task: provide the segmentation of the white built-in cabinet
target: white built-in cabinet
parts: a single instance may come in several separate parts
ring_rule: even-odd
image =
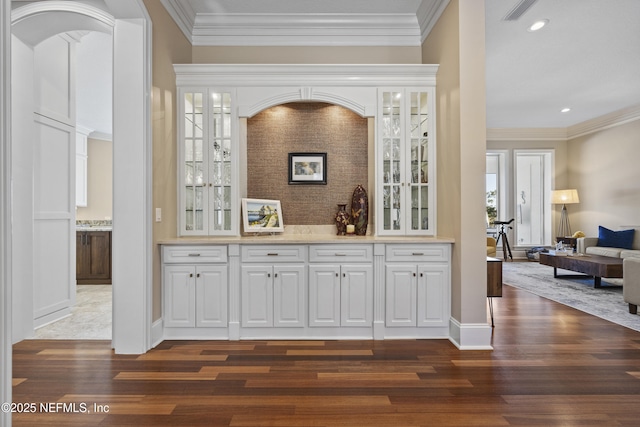
[[[382,235],[435,235],[436,226],[435,213],[435,125],[434,117],[435,107],[434,97],[435,89],[430,87],[418,88],[402,88],[379,89],[376,154],[377,162],[378,200],[377,219],[377,234]]]
[[[168,339],[326,339],[445,338],[449,336],[450,300],[450,243],[352,243],[348,242],[304,244],[279,242],[272,244],[162,244],[163,298],[163,337]]]
[[[163,251],[163,319],[165,328],[226,328],[228,324],[228,279],[227,246],[164,246]]]
[[[306,289],[307,285],[306,274],[305,254],[306,248],[302,246],[242,246],[241,286],[241,327],[301,327],[305,326]]]
[[[178,240],[163,245],[163,307],[164,337],[191,337],[241,339],[420,338],[449,337],[450,297],[450,241],[425,236],[436,236],[435,105],[435,78],[438,65],[306,65],[176,64],[175,68],[178,93]],[[374,236],[344,240],[313,239],[240,235],[240,200],[247,192],[246,120],[273,106],[291,102],[324,102],[339,105],[375,122],[375,151],[372,213],[375,226]],[[219,322],[220,328],[198,325],[199,314],[209,310],[197,304],[212,305],[212,313],[223,313],[228,323]],[[220,275],[210,274],[210,289],[217,289],[216,298],[198,291],[197,281],[210,266]],[[211,245],[227,248],[224,260],[197,254]],[[211,243],[192,244],[181,236],[206,236]],[[182,257],[170,255],[182,246]]]
[[[372,327],[373,319],[373,266],[372,245],[312,245],[310,249],[309,284],[309,327]]]
[[[385,278],[386,286],[385,305],[386,309],[385,322],[386,327],[444,327],[448,323],[450,299],[449,259],[450,259],[449,247],[445,245],[387,245],[385,260]]]
[[[179,149],[178,158],[179,235],[235,235],[239,233],[238,170],[237,114],[233,114],[235,103],[233,89],[207,88],[180,88],[178,92],[179,101],[178,116]]]

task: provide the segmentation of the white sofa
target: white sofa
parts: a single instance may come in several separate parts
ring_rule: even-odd
[[[606,256],[619,258],[636,257],[640,257],[640,226],[620,226],[619,230],[635,229],[633,241],[631,249],[610,247],[606,247],[598,246],[598,237],[585,237],[577,239],[577,253]]]

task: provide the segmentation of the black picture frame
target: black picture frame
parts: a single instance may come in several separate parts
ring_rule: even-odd
[[[289,153],[288,158],[288,181],[290,185],[327,185],[327,153],[297,153]]]

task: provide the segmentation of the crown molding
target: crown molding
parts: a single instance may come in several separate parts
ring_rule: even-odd
[[[572,139],[617,126],[631,122],[640,119],[640,104],[638,105],[623,109],[571,126],[567,128],[567,138]]]
[[[417,16],[419,26],[421,30],[420,38],[421,44],[425,41],[431,31],[450,2],[450,0],[439,0],[429,5],[429,2],[421,2],[420,6],[416,14]]]
[[[640,119],[640,104],[635,106],[630,107],[620,110],[565,128],[487,128],[486,140],[491,141],[518,141],[545,140],[549,141],[554,140],[566,141],[624,124]]]
[[[420,30],[415,14],[393,14],[387,15],[371,14],[324,13],[320,14],[197,14],[192,32],[192,45],[197,46],[420,46]]]
[[[160,0],[163,6],[193,46],[420,46],[448,4],[450,0],[438,0],[434,2],[422,2],[417,13],[399,13],[391,14],[369,13],[316,13],[312,14],[298,13],[279,14],[271,13],[196,13],[187,2],[175,0]]]
[[[161,0],[161,3],[165,8],[171,17],[178,26],[188,40],[192,43],[192,36],[191,32],[194,27],[196,14],[188,2],[179,2],[175,0]]]
[[[311,87],[342,86],[351,87],[392,86],[396,85],[407,86],[416,86],[435,85],[435,81],[438,65],[412,64],[395,65],[395,64],[356,65],[316,64],[175,64],[176,82],[178,86],[206,86],[214,83],[219,86],[247,87],[256,86],[307,86]]]

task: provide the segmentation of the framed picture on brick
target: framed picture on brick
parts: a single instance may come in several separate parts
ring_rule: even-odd
[[[289,170],[288,174],[289,180],[289,184],[310,184],[327,185],[327,153],[289,153]]]

